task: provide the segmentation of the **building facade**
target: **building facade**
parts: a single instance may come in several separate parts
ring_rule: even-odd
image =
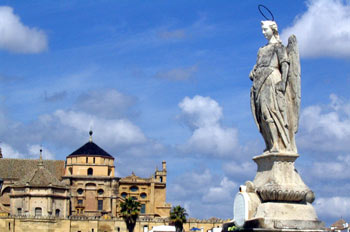
[[[141,203],[141,216],[167,218],[172,206],[166,202],[166,181],[167,173],[165,160],[162,164],[162,170],[156,170],[153,176],[149,178],[142,178],[133,174],[125,178],[115,177],[114,157],[95,144],[92,140],[90,131],[90,140],[81,147],[66,157],[66,161],[56,160],[42,160],[41,151],[39,160],[19,159],[10,159],[0,158],[0,178],[4,181],[0,196],[0,215],[25,216],[43,216],[64,218],[73,217],[95,217],[116,218],[120,217],[120,203],[127,197],[131,197]]]

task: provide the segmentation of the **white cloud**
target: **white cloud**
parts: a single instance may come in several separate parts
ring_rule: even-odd
[[[26,158],[39,159],[40,155],[40,149],[42,149],[43,153],[42,152],[43,158],[44,159],[55,159],[55,155],[45,147],[39,146],[41,145],[35,144],[27,145],[27,150],[23,153],[21,153],[14,148],[10,145],[5,143],[1,143],[1,147],[4,159],[5,158]]]
[[[28,148],[29,156],[30,156],[35,159],[38,159],[40,154],[40,149],[42,149],[42,155],[43,159],[48,159],[52,160],[55,159],[55,155],[50,151],[48,149],[37,144],[33,144],[35,145],[29,145]]]
[[[317,213],[320,217],[328,218],[328,221],[330,217],[331,218],[338,219],[342,217],[350,217],[350,197],[332,197],[328,198],[320,198],[316,199],[315,203],[314,203]]]
[[[11,146],[10,145],[5,143],[1,143],[1,147],[3,156],[5,158],[23,158],[23,155],[21,154]]]
[[[301,55],[305,57],[331,56],[333,57],[350,56],[350,5],[344,1],[340,0],[309,0],[307,3],[307,11],[301,15],[297,16],[292,26],[283,30],[281,34],[282,39],[286,44],[288,37],[292,34],[297,35]]]
[[[1,124],[1,118],[2,114],[0,113],[0,135],[4,138],[3,142],[10,144],[20,152],[28,157],[29,154],[27,144],[43,144],[49,147],[56,153],[62,154],[58,159],[62,159],[71,152],[89,140],[88,130],[93,129],[93,141],[112,155],[117,156],[119,162],[121,159],[118,154],[122,154],[124,160],[128,159],[131,163],[135,157],[142,158],[148,157],[157,158],[169,153],[168,147],[151,138],[149,138],[143,133],[142,129],[126,116],[130,116],[130,109],[133,105],[134,97],[122,94],[114,89],[105,89],[100,91],[93,91],[79,97],[78,101],[69,109],[59,109],[51,113],[40,115],[37,119],[28,123],[8,122]],[[132,168],[125,166],[120,172],[124,173]],[[98,105],[100,102],[106,109]],[[144,169],[151,170],[149,166]],[[125,112],[115,112],[119,110]],[[4,125],[3,130],[1,126]],[[43,155],[45,156],[45,149]]]
[[[207,217],[215,212],[215,216],[220,218],[227,217],[227,215],[232,215],[232,206],[235,193],[238,191],[237,184],[225,176],[221,177],[217,176],[208,169],[201,170],[200,168],[196,168],[196,171],[189,172],[177,177],[169,187],[169,191],[168,198],[174,205],[178,204],[183,206],[185,205],[187,211],[190,212],[190,217],[203,218]]]
[[[210,203],[218,203],[227,201],[231,201],[233,197],[233,193],[238,191],[237,186],[238,186],[235,182],[231,181],[226,177],[224,177],[221,181],[219,186],[214,186],[209,188],[208,190],[202,198],[203,202]]]
[[[336,159],[325,162],[315,162],[313,166],[312,165],[311,173],[312,175],[318,177],[316,178],[329,179],[338,179],[336,180],[345,179],[350,179],[350,173],[347,171],[350,170],[350,155],[346,155],[342,156],[343,155],[336,157]]]
[[[114,89],[105,89],[107,90],[91,91],[86,93],[79,96],[75,108],[81,110],[85,112],[97,115],[104,117],[113,118],[125,116],[130,107],[134,104],[136,100],[132,97],[121,93]]]
[[[0,29],[1,33],[0,40],[0,48],[19,53],[37,53],[43,51],[47,49],[47,36],[43,31],[36,28],[31,28],[27,26],[23,25],[18,16],[13,13],[13,8],[6,6],[2,6],[0,9]]]
[[[226,174],[227,175],[228,175],[235,178],[235,179],[240,178],[244,178],[244,182],[245,180],[246,182],[247,178],[253,178],[256,173],[257,168],[256,164],[252,161],[240,162],[240,163],[233,161],[231,162],[225,162],[223,165],[223,169]]]
[[[57,110],[53,115],[54,120],[58,120],[61,125],[72,128],[80,132],[86,132],[86,135],[89,130],[91,125],[94,132],[95,132],[94,137],[98,140],[119,145],[129,145],[142,143],[146,142],[146,138],[140,129],[128,120],[126,119],[107,119],[101,118],[82,112],[71,111]]]
[[[223,116],[222,109],[217,102],[209,97],[203,97],[198,95],[192,98],[186,97],[178,104],[182,111],[182,117],[186,123],[194,132],[185,145],[180,146],[180,149],[186,152],[198,152],[204,154],[216,156],[222,156],[231,155],[238,151],[238,134],[236,129],[223,127],[220,123],[220,121]]]
[[[350,147],[350,103],[342,100],[333,94],[330,97],[331,101],[329,105],[317,105],[306,107],[302,112],[300,118],[300,134],[297,141],[300,147],[318,151],[337,152],[341,151],[346,152]]]

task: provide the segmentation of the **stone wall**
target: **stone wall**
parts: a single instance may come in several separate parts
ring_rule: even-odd
[[[69,219],[65,219],[42,217],[0,217],[0,232],[26,232],[30,231],[41,232],[109,232],[127,232],[125,224],[123,220],[114,218],[115,219],[89,218],[80,218],[78,217]],[[184,226],[185,231],[188,232],[192,227],[203,228],[203,232],[206,232],[212,228],[221,227],[223,223],[228,221],[218,220],[219,219],[202,220],[190,219]],[[134,232],[144,232],[145,227],[150,231],[154,226],[169,225],[168,219],[161,219],[141,218],[136,224]]]

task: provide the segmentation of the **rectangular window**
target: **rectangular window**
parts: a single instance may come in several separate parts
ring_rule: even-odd
[[[103,200],[98,200],[98,210],[103,210]]]
[[[93,159],[93,163],[95,163],[95,156]]]
[[[42,216],[42,208],[38,207],[36,208],[35,209],[35,216]]]
[[[78,199],[78,205],[82,205],[83,204],[83,200],[82,199]]]
[[[22,208],[17,208],[17,215],[20,216],[22,215]]]
[[[145,214],[146,212],[146,205],[145,204],[141,204],[141,208],[140,213]]]

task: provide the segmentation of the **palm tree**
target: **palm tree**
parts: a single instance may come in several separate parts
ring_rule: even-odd
[[[186,212],[185,208],[183,208],[179,205],[174,207],[173,207],[170,212],[170,218],[171,222],[175,225],[176,231],[177,232],[183,232],[183,223],[186,223],[186,218],[188,215]]]
[[[137,219],[139,215],[140,211],[141,204],[130,197],[128,198],[126,198],[125,201],[120,203],[121,211],[120,210],[122,217],[123,218],[126,224],[127,228],[129,232],[133,232],[136,222]]]

